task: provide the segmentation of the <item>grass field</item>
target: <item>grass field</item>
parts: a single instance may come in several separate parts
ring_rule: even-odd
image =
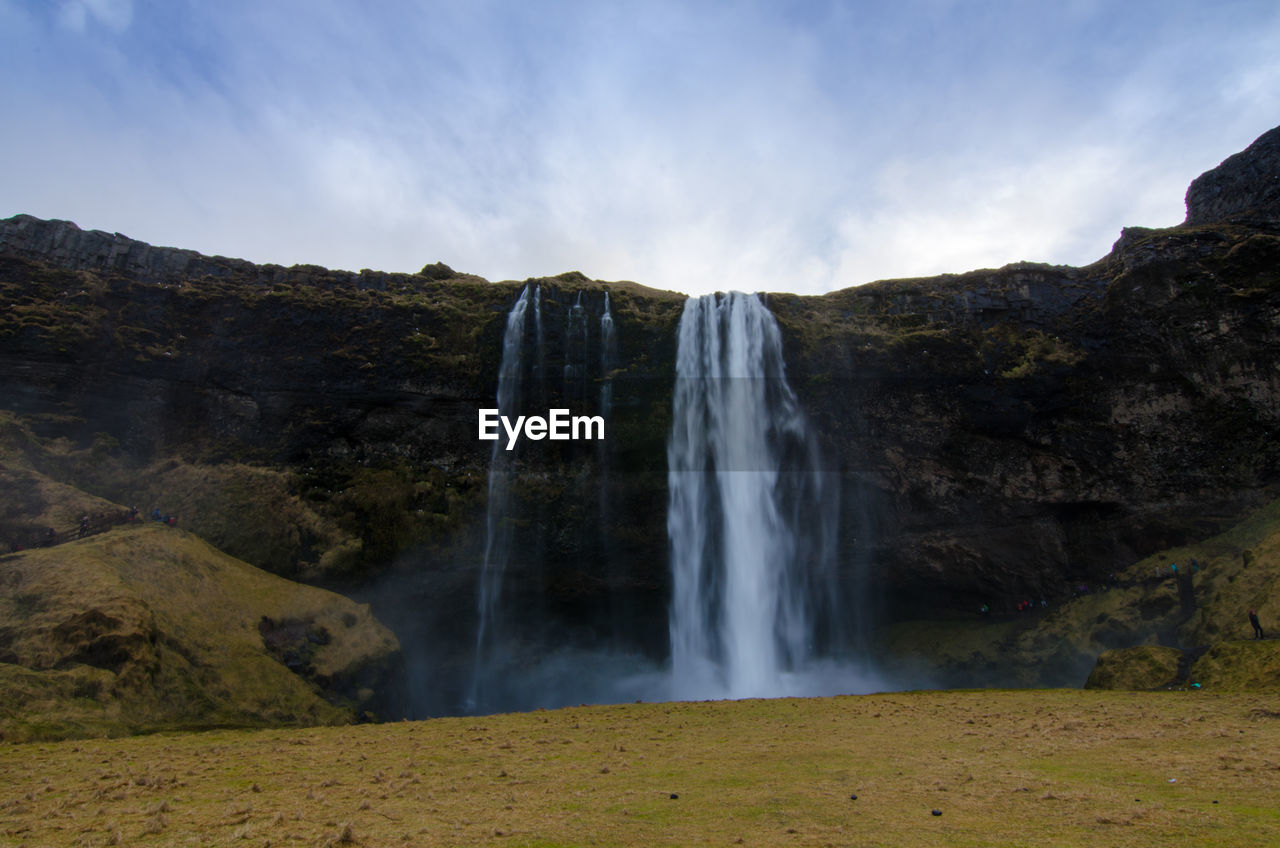
[[[498,716],[312,729],[228,731],[0,746],[0,844],[35,846],[613,845],[978,846],[1199,846],[1280,844],[1280,705],[1273,696],[1187,692],[1127,693],[1064,690],[900,693],[843,698],[601,706]]]

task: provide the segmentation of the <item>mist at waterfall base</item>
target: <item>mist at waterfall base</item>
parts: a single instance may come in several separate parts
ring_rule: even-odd
[[[652,521],[640,530],[666,535],[667,579],[661,602],[637,613],[625,591],[610,591],[587,613],[554,609],[540,588],[560,584],[561,576],[616,585],[617,532],[629,518],[620,493],[638,472],[620,468],[604,444],[557,445],[561,455],[548,459],[548,442],[492,451],[481,569],[458,567],[450,594],[388,583],[374,606],[400,637],[407,667],[407,717],[505,712],[593,703],[855,694],[890,689],[868,658],[866,608],[857,587],[867,563],[838,562],[842,474],[823,467],[817,440],[786,377],[779,328],[759,296],[731,293],[688,299],[680,317],[671,416],[664,467],[666,527]],[[570,295],[526,285],[507,315],[496,399],[502,415],[524,414],[561,401],[611,419],[628,398],[614,382],[626,327],[611,314],[607,292]],[[524,491],[550,476],[571,494],[561,507],[582,513],[570,524]],[[457,630],[470,620],[463,606],[474,609],[473,642]]]

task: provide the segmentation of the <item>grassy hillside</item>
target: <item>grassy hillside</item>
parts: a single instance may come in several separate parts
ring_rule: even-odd
[[[1145,688],[1176,680],[1224,690],[1280,690],[1280,643],[1269,640],[1254,642],[1246,611],[1254,608],[1272,637],[1280,620],[1280,503],[1279,499],[1258,510],[1226,532],[1194,544],[1166,550],[1145,558],[1074,598],[1042,608],[1034,598],[1032,611],[1009,616],[972,614],[943,620],[903,622],[885,633],[886,649],[899,665],[914,669],[919,680],[948,685],[967,680],[996,685],[1083,685],[1100,655],[1112,650],[1107,671],[1093,685]],[[1180,672],[1168,651],[1187,653]],[[1143,646],[1167,648],[1165,652],[1126,650]],[[1175,673],[1151,683],[1171,666]]]
[[[1277,844],[1280,832],[1274,789],[1280,762],[1280,715],[1268,698],[1198,692],[991,691],[905,693],[829,699],[621,705],[512,715],[298,730],[228,731],[0,747],[0,845],[463,845],[550,846],[760,845],[973,846],[1201,846]]]
[[[293,583],[232,558],[182,530],[146,521],[81,540],[3,557],[0,584],[0,737],[8,740],[127,733],[177,727],[325,724],[352,721],[374,698],[366,683],[384,671],[399,647],[394,637],[363,607],[333,593]]]

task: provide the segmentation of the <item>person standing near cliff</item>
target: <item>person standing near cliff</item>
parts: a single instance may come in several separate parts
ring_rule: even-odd
[[[1250,609],[1248,612],[1248,617],[1251,625],[1254,631],[1254,639],[1261,639],[1265,638],[1260,623],[1258,616],[1255,610]]]

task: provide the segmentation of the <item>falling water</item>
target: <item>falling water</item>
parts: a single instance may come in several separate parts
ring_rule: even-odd
[[[835,499],[820,471],[816,443],[786,377],[779,327],[758,296],[731,292],[687,300],[680,323],[671,433],[668,448],[668,518],[673,584],[670,618],[672,695],[680,699],[818,694],[831,687],[847,688],[818,672],[818,654],[834,647],[840,605],[834,577]]]
[[[586,312],[582,302],[582,292],[578,291],[574,304],[568,310],[566,321],[565,344],[565,363],[563,369],[563,398],[572,407],[578,409],[584,408],[587,395],[587,360],[588,334]]]
[[[548,389],[545,371],[545,341],[543,320],[541,286],[535,286],[533,295],[536,353],[533,365],[533,377],[535,385],[536,397],[539,407],[545,408],[547,404]]]
[[[516,452],[504,450],[502,440],[495,440],[490,461],[486,523],[486,541],[478,594],[478,621],[474,673],[469,707],[474,708],[484,703],[486,683],[494,660],[494,647],[500,640],[499,601],[503,575],[510,554],[511,540],[509,517],[511,503],[510,482]],[[527,310],[530,298],[530,287],[526,286],[509,312],[503,339],[503,350],[498,380],[497,403],[500,415],[518,414],[523,376],[523,352]],[[540,290],[535,286],[533,296],[535,306],[540,307]],[[537,319],[536,328],[541,342],[541,322]],[[535,311],[535,318],[540,319],[540,308]]]
[[[617,347],[613,318],[611,312],[609,292],[605,291],[604,302],[600,325],[601,347],[601,359],[600,414],[608,421],[612,406],[612,370],[616,367]]]
[[[597,517],[596,523],[597,543],[604,578],[612,588],[625,582],[625,576],[621,573],[619,557],[615,555],[618,528],[615,524],[612,499],[613,485],[610,474],[609,442],[600,439],[596,443],[597,495],[596,499]],[[612,428],[613,372],[617,364],[617,344],[609,294],[606,290],[600,320],[600,377],[598,409],[605,422],[606,432]],[[616,644],[624,642],[628,633],[634,628],[634,607],[627,600],[625,591],[611,590],[608,595],[611,643]]]

